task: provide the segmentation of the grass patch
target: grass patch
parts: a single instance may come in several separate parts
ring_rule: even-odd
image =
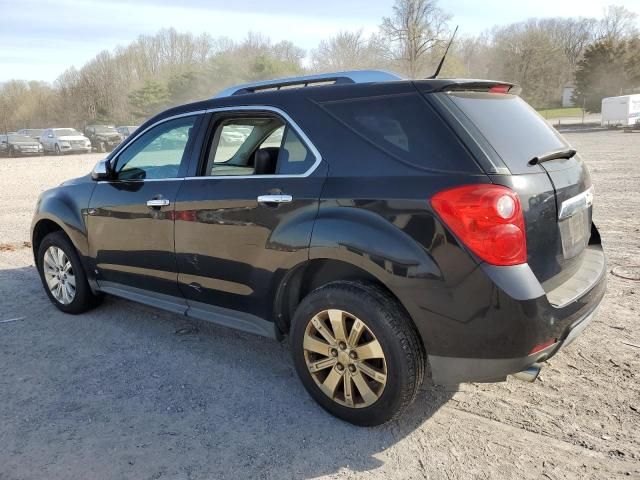
[[[571,107],[569,108],[561,108],[553,109],[537,110],[541,115],[547,119],[550,119],[562,117],[582,117],[582,109],[577,107]]]

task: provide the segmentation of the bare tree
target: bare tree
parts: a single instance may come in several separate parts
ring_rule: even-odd
[[[319,71],[329,71],[370,68],[374,67],[379,68],[385,67],[384,51],[377,38],[373,36],[366,38],[361,30],[353,32],[344,31],[339,33],[330,39],[321,41],[317,49],[313,50],[311,56],[311,60],[314,70]]]
[[[621,40],[625,40],[638,34],[637,14],[627,9],[623,6],[617,5],[610,5],[604,9],[604,14],[599,26],[599,40],[610,41],[616,42]]]
[[[417,77],[424,71],[426,56],[445,41],[444,37],[448,32],[448,22],[451,17],[438,7],[437,0],[395,0],[392,17],[384,17],[381,26],[381,30],[388,42],[389,53],[394,60],[398,62],[406,74],[413,79]]]

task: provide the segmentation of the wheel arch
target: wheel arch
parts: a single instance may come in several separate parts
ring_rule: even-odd
[[[374,284],[387,291],[398,303],[401,308],[406,309],[400,299],[386,284],[384,280],[363,268],[345,261],[331,258],[315,258],[304,262],[291,269],[281,280],[275,292],[274,305],[274,318],[278,331],[282,334],[288,334],[293,316],[297,307],[305,296],[314,290],[329,283],[337,281],[359,281]]]
[[[34,255],[36,255],[41,241],[48,233],[58,230],[63,231],[77,251],[84,264],[89,252],[87,231],[83,212],[88,204],[93,185],[80,183],[75,185],[68,185],[61,189],[57,188],[44,192],[39,199],[31,225],[31,239]]]

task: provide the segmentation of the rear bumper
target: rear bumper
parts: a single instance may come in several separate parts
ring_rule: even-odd
[[[597,304],[594,309],[575,322],[567,330],[565,338],[531,355],[516,358],[498,359],[466,358],[446,357],[429,355],[432,379],[435,384],[457,384],[465,382],[497,382],[504,381],[508,375],[521,371],[534,364],[548,360],[562,348],[573,342],[587,327],[592,321],[597,310]]]
[[[491,382],[504,380],[507,375],[521,371],[535,363],[545,361],[557,353],[559,349],[570,344],[591,322],[606,290],[606,261],[600,245],[591,245],[585,258],[581,275],[577,275],[568,280],[564,287],[546,294],[528,268],[482,269],[494,285],[492,296],[496,299],[478,316],[458,329],[458,342],[446,350],[427,349],[432,378],[435,384],[455,384],[465,382]],[[544,349],[531,354],[539,346],[551,341],[555,342]]]

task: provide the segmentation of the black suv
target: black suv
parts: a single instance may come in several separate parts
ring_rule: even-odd
[[[90,140],[92,145],[96,150],[97,152],[102,153],[113,150],[117,146],[124,140],[125,136],[118,131],[114,126],[104,125],[90,125],[84,128],[85,136]]]
[[[279,339],[289,335],[295,367],[305,387],[320,405],[338,417],[359,425],[376,425],[395,417],[412,402],[425,376],[437,384],[503,381],[509,373],[533,381],[542,363],[575,338],[591,320],[605,290],[605,260],[597,228],[592,223],[593,190],[586,165],[568,143],[518,96],[518,87],[504,82],[444,79],[407,81],[385,72],[347,72],[239,86],[206,101],[173,108],[149,120],[87,175],[41,194],[32,227],[33,250],[45,290],[54,304],[64,312],[80,313],[94,306],[104,292],[188,316]]]

